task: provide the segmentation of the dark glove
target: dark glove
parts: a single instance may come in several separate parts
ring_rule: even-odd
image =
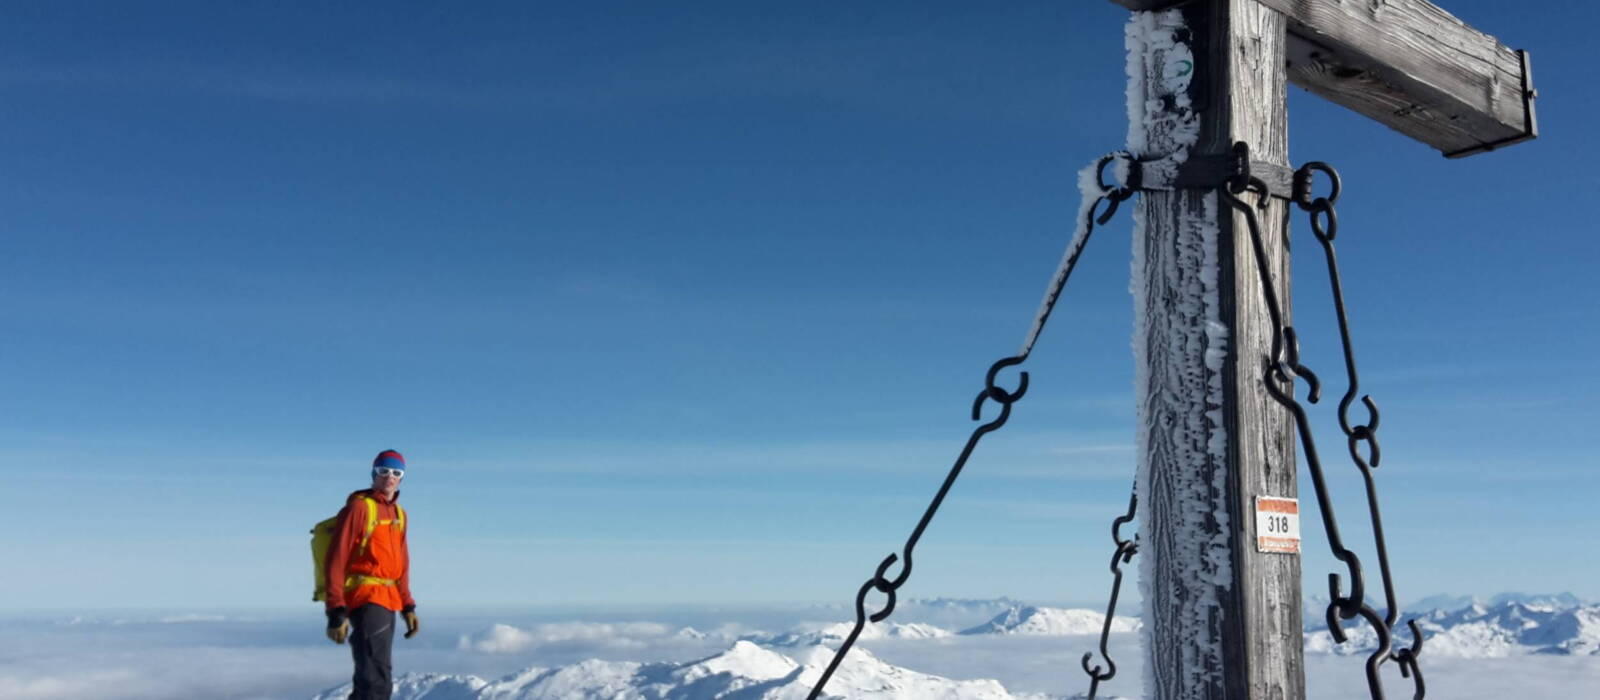
[[[350,629],[346,616],[346,607],[337,607],[327,610],[328,624],[325,634],[332,641],[337,644],[343,644],[348,637]]]
[[[417,616],[413,609],[408,609],[402,612],[402,616],[406,625],[407,631],[404,636],[407,639],[414,637],[418,632],[419,628],[419,624]]]

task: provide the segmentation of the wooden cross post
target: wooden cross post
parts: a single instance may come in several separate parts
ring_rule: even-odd
[[[1256,497],[1297,497],[1294,436],[1290,415],[1264,391],[1263,369],[1273,338],[1245,222],[1211,189],[1224,177],[1221,165],[1235,142],[1248,143],[1255,169],[1280,197],[1288,193],[1285,91],[1290,81],[1457,158],[1535,137],[1527,54],[1507,48],[1423,0],[1113,0],[1136,12],[1129,25],[1130,149],[1145,165],[1144,186],[1164,179],[1166,187],[1144,192],[1135,211],[1135,270],[1145,281],[1135,288],[1140,459],[1138,484],[1147,697],[1159,699],[1304,699],[1300,555],[1257,551]],[[1288,304],[1288,201],[1275,197],[1260,217],[1278,297]],[[1319,531],[1315,507],[1304,510],[1306,531]]]

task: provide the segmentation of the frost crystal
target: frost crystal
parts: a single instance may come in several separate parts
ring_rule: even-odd
[[[1138,398],[1138,515],[1144,543],[1140,565],[1140,586],[1144,604],[1145,692],[1158,697],[1201,698],[1223,661],[1218,596],[1232,584],[1227,494],[1227,436],[1223,424],[1222,372],[1229,335],[1221,319],[1218,268],[1217,195],[1204,194],[1199,211],[1189,209],[1162,224],[1177,233],[1156,247],[1149,246],[1148,227],[1152,213],[1173,211],[1164,204],[1185,193],[1149,193],[1134,212],[1132,292],[1138,317],[1135,327],[1136,394]],[[1145,183],[1156,186],[1173,181],[1199,137],[1199,122],[1186,92],[1193,73],[1193,52],[1176,38],[1184,25],[1180,11],[1133,13],[1126,30],[1130,151],[1144,163]],[[1177,651],[1182,678],[1155,662],[1158,651],[1163,656]],[[1157,617],[1164,629],[1180,636],[1157,641],[1151,636]],[[1151,464],[1152,442],[1162,447],[1159,466]],[[1155,513],[1165,520],[1159,533],[1149,528]],[[1162,289],[1161,299],[1147,298],[1149,289]]]

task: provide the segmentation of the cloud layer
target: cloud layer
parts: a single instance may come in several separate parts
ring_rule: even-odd
[[[494,653],[517,653],[548,646],[582,647],[613,649],[640,648],[674,635],[674,629],[664,624],[649,622],[609,623],[578,622],[564,622],[537,625],[526,629],[498,622],[480,633],[460,635],[457,649]]]

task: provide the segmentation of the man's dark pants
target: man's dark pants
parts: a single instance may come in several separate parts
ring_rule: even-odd
[[[390,700],[392,689],[392,676],[391,653],[395,629],[395,613],[381,606],[369,603],[356,608],[349,616],[352,627],[351,637],[349,641],[354,659],[353,690],[349,700]]]

